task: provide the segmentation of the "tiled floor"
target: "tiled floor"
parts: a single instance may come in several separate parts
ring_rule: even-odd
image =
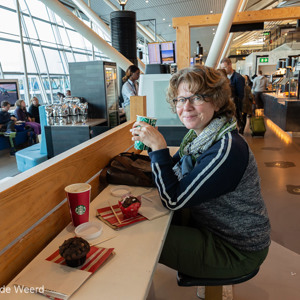
[[[269,254],[266,260],[261,267],[259,274],[248,282],[237,285],[233,287],[233,295],[235,300],[300,300],[300,286],[299,282],[300,270],[300,224],[299,220],[300,204],[300,195],[296,193],[288,193],[287,186],[300,187],[300,138],[293,138],[292,144],[287,144],[280,138],[268,127],[264,138],[251,138],[249,127],[247,125],[244,136],[255,155],[261,178],[261,183],[262,191],[268,210],[271,222],[272,230],[272,242]],[[176,272],[164,266],[159,264],[155,271],[154,278],[147,300],[169,300],[196,299],[196,287],[186,288],[178,287],[176,283]],[[9,156],[9,151],[0,151],[0,179],[8,176],[12,176],[18,173],[15,158]],[[285,168],[279,168],[286,163],[292,163],[295,165]],[[268,163],[277,163],[274,167],[270,167]]]
[[[15,157],[11,157],[9,153],[9,149],[5,149],[0,151],[0,180],[6,177],[12,177],[18,174],[19,172],[17,168],[16,159]]]

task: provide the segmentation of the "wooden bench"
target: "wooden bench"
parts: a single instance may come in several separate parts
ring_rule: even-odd
[[[99,174],[101,169],[106,166],[112,157],[124,151],[134,151],[130,130],[134,121],[129,121],[114,128],[53,158],[42,163],[2,183],[0,187],[0,226],[1,230],[0,249],[0,287],[8,283],[71,221],[68,205],[65,195],[64,187],[70,184],[80,182],[88,182],[92,187],[91,200],[99,194]],[[144,115],[146,112],[145,97],[135,97],[138,105],[132,105],[132,116],[139,114]]]

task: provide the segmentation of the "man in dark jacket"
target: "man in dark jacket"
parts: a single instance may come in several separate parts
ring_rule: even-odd
[[[230,78],[230,82],[232,93],[232,97],[234,101],[236,108],[236,116],[238,127],[240,128],[239,132],[243,135],[243,128],[245,127],[242,120],[241,115],[242,117],[242,101],[244,97],[245,80],[242,75],[241,75],[235,71],[232,67],[232,63],[230,59],[231,58],[224,58],[221,62],[221,68],[226,70],[227,76],[229,80]]]

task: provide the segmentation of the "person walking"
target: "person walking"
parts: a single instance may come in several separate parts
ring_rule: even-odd
[[[255,97],[256,108],[259,109],[260,109],[264,108],[264,104],[261,96],[264,91],[267,90],[268,86],[268,80],[264,75],[263,77],[263,73],[260,69],[258,72],[259,75],[256,77],[255,78],[253,82],[252,90]]]
[[[130,120],[130,97],[133,96],[137,96],[138,94],[138,85],[137,81],[139,78],[140,74],[140,70],[137,66],[133,65],[132,65],[127,68],[125,76],[121,79],[124,83],[122,87],[122,94],[124,101],[123,106],[125,113],[127,122],[128,121]]]
[[[232,67],[232,63],[230,59],[231,58],[224,58],[221,62],[221,68],[225,69],[228,79],[230,80],[231,92],[236,108],[236,112],[235,114],[237,121],[238,126],[240,130],[244,127],[244,125],[242,119],[242,103],[244,96],[245,81],[244,77],[235,71]]]

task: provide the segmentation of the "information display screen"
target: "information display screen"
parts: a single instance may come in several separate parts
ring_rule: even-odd
[[[161,64],[160,43],[149,43],[148,46],[149,64]]]
[[[173,42],[162,42],[161,45],[161,51],[162,63],[165,64],[170,64],[175,62],[174,53],[174,51]]]

